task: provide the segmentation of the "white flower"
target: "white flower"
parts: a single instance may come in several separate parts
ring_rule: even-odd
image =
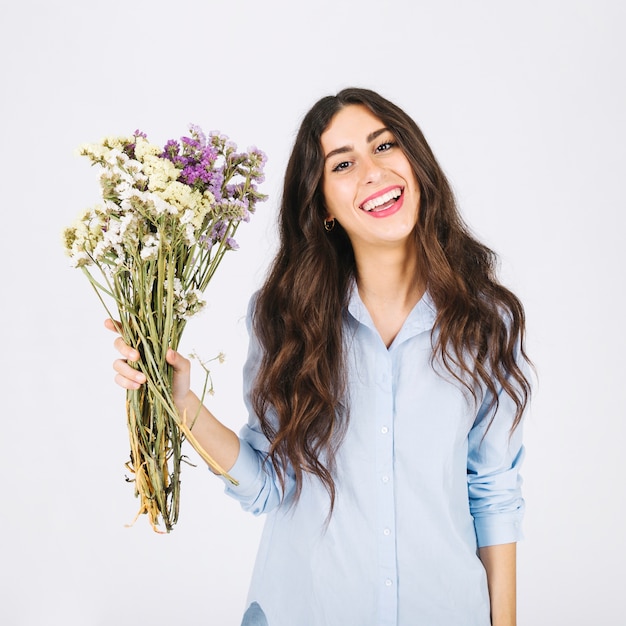
[[[145,260],[154,260],[158,257],[159,247],[159,237],[158,233],[144,236],[142,242],[143,246],[140,254],[141,258]]]
[[[107,136],[100,142],[104,147],[109,149],[122,151],[128,146],[134,144],[135,140],[134,136]]]
[[[115,148],[110,150],[103,160],[110,165],[118,168],[123,166],[128,160],[128,156],[118,148]]]
[[[127,172],[134,176],[135,175],[142,172],[142,166],[141,162],[135,159],[131,159],[129,158],[125,164],[125,168]]]
[[[194,211],[190,209],[186,209],[180,219],[180,223],[183,224],[190,224],[192,221],[194,217]]]
[[[202,292],[198,288],[189,293],[186,299],[186,309],[182,315],[184,319],[188,319],[199,312],[204,309],[206,305],[206,301],[202,299]]]
[[[182,297],[183,289],[182,284],[179,278],[174,278],[173,292],[175,296]],[[166,279],[164,282],[164,287],[166,291],[170,290],[169,280]]]
[[[188,245],[191,246],[195,245],[196,241],[195,230],[193,224],[186,224],[185,229],[185,239]]]
[[[148,199],[154,210],[154,214],[157,216],[162,214],[167,213],[175,215],[178,213],[178,209],[172,205],[162,198],[159,194],[155,193],[147,193],[146,195]]]
[[[128,239],[132,239],[133,243],[137,241],[136,230],[137,232],[138,221],[137,214],[130,213],[125,215],[120,219],[119,226],[119,234],[120,238],[125,237]]]
[[[133,181],[121,180],[115,187],[115,193],[120,200],[127,198],[131,196],[135,190],[133,185]]]
[[[206,306],[206,302],[202,298],[202,292],[198,289],[193,289],[186,292],[180,279],[175,278],[173,282],[173,309],[176,315],[180,319],[187,319],[199,312]],[[169,281],[164,282],[165,289],[168,294],[170,289]],[[167,306],[167,295],[164,300],[164,306]]]
[[[86,266],[92,264],[92,262],[88,255],[84,252],[78,252],[75,254],[71,255],[70,260],[71,266],[75,268]]]
[[[99,162],[104,159],[109,150],[100,144],[89,144],[85,143],[78,147],[78,154],[81,156],[87,156],[94,162]]]

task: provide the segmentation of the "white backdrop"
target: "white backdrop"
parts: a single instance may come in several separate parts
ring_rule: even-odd
[[[81,143],[141,128],[158,143],[185,133],[190,122],[226,133],[242,147],[255,143],[270,155],[264,189],[271,197],[239,232],[240,250],[226,258],[209,290],[210,309],[189,324],[182,347],[209,357],[222,349],[228,360],[213,369],[216,391],[209,406],[235,430],[245,421],[240,386],[247,339],[242,319],[248,298],[260,282],[274,247],[274,221],[284,166],[301,116],[318,98],[350,85],[371,87],[401,105],[418,121],[452,182],[464,215],[477,234],[501,255],[503,280],[521,296],[527,308],[530,352],[538,367],[540,383],[526,427],[525,495],[527,500],[526,539],[519,547],[519,622],[525,626],[623,626],[626,549],[623,465],[626,411],[623,399],[624,361],[624,182],[626,171],[625,4],[619,0],[365,1],[161,1],[57,2],[22,0],[3,8],[0,26],[0,120],[4,269],[2,274],[3,404],[0,438],[0,623],[7,626],[239,625],[262,522],[222,495],[222,485],[200,466],[185,468],[180,522],[170,535],[154,535],[144,517],[129,529],[137,504],[124,477],[128,451],[122,391],[112,383],[113,336],[102,327],[104,313],[81,273],[69,267],[60,247],[60,231],[97,198],[96,173],[72,151]]]

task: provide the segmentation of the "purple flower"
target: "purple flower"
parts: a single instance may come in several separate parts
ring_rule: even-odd
[[[214,224],[210,236],[212,243],[216,243],[223,240],[226,233],[227,227],[226,222],[220,220]]]
[[[261,167],[267,163],[267,155],[263,151],[259,149],[255,146],[250,146],[248,150],[250,156],[250,160],[253,166]]]
[[[188,137],[182,137],[181,142],[184,155],[190,156],[194,156],[198,152],[202,150],[202,147],[197,139]]]
[[[224,174],[222,169],[217,170],[212,170],[210,173],[210,178],[208,187],[210,191],[219,203],[223,198],[222,193],[222,187],[224,180]]]
[[[189,128],[191,133],[198,141],[203,147],[206,146],[207,142],[205,134],[199,126],[194,124],[190,124]]]
[[[209,249],[213,246],[213,242],[209,236],[205,235],[201,235],[198,239],[198,243],[201,245],[199,246]]]
[[[175,163],[178,156],[180,150],[180,146],[178,141],[171,139],[166,142],[164,149],[160,156],[161,157],[169,160]]]

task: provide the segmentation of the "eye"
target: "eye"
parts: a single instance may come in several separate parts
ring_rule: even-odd
[[[378,146],[377,145],[376,152],[384,152],[389,150],[397,144],[393,141],[389,140],[384,142]]]
[[[334,167],[332,169],[333,172],[340,172],[346,169],[350,166],[350,162],[346,161],[345,161],[338,164]]]

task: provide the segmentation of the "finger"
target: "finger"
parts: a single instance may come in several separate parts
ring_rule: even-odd
[[[117,351],[128,361],[135,362],[139,360],[140,356],[139,352],[124,342],[123,338],[118,336],[114,342],[114,346]]]
[[[110,319],[112,318],[107,318],[104,322],[105,327],[109,330],[110,330],[114,332],[120,333],[122,332],[122,328],[121,323],[115,320]]]
[[[137,382],[127,378],[119,374],[117,374],[114,379],[115,383],[124,388],[124,389],[135,390],[140,388],[141,384]]]
[[[119,385],[121,378],[133,384],[133,388],[136,388],[146,382],[146,376],[141,372],[133,368],[123,359],[116,359],[113,364],[113,369],[117,372],[116,381]]]

